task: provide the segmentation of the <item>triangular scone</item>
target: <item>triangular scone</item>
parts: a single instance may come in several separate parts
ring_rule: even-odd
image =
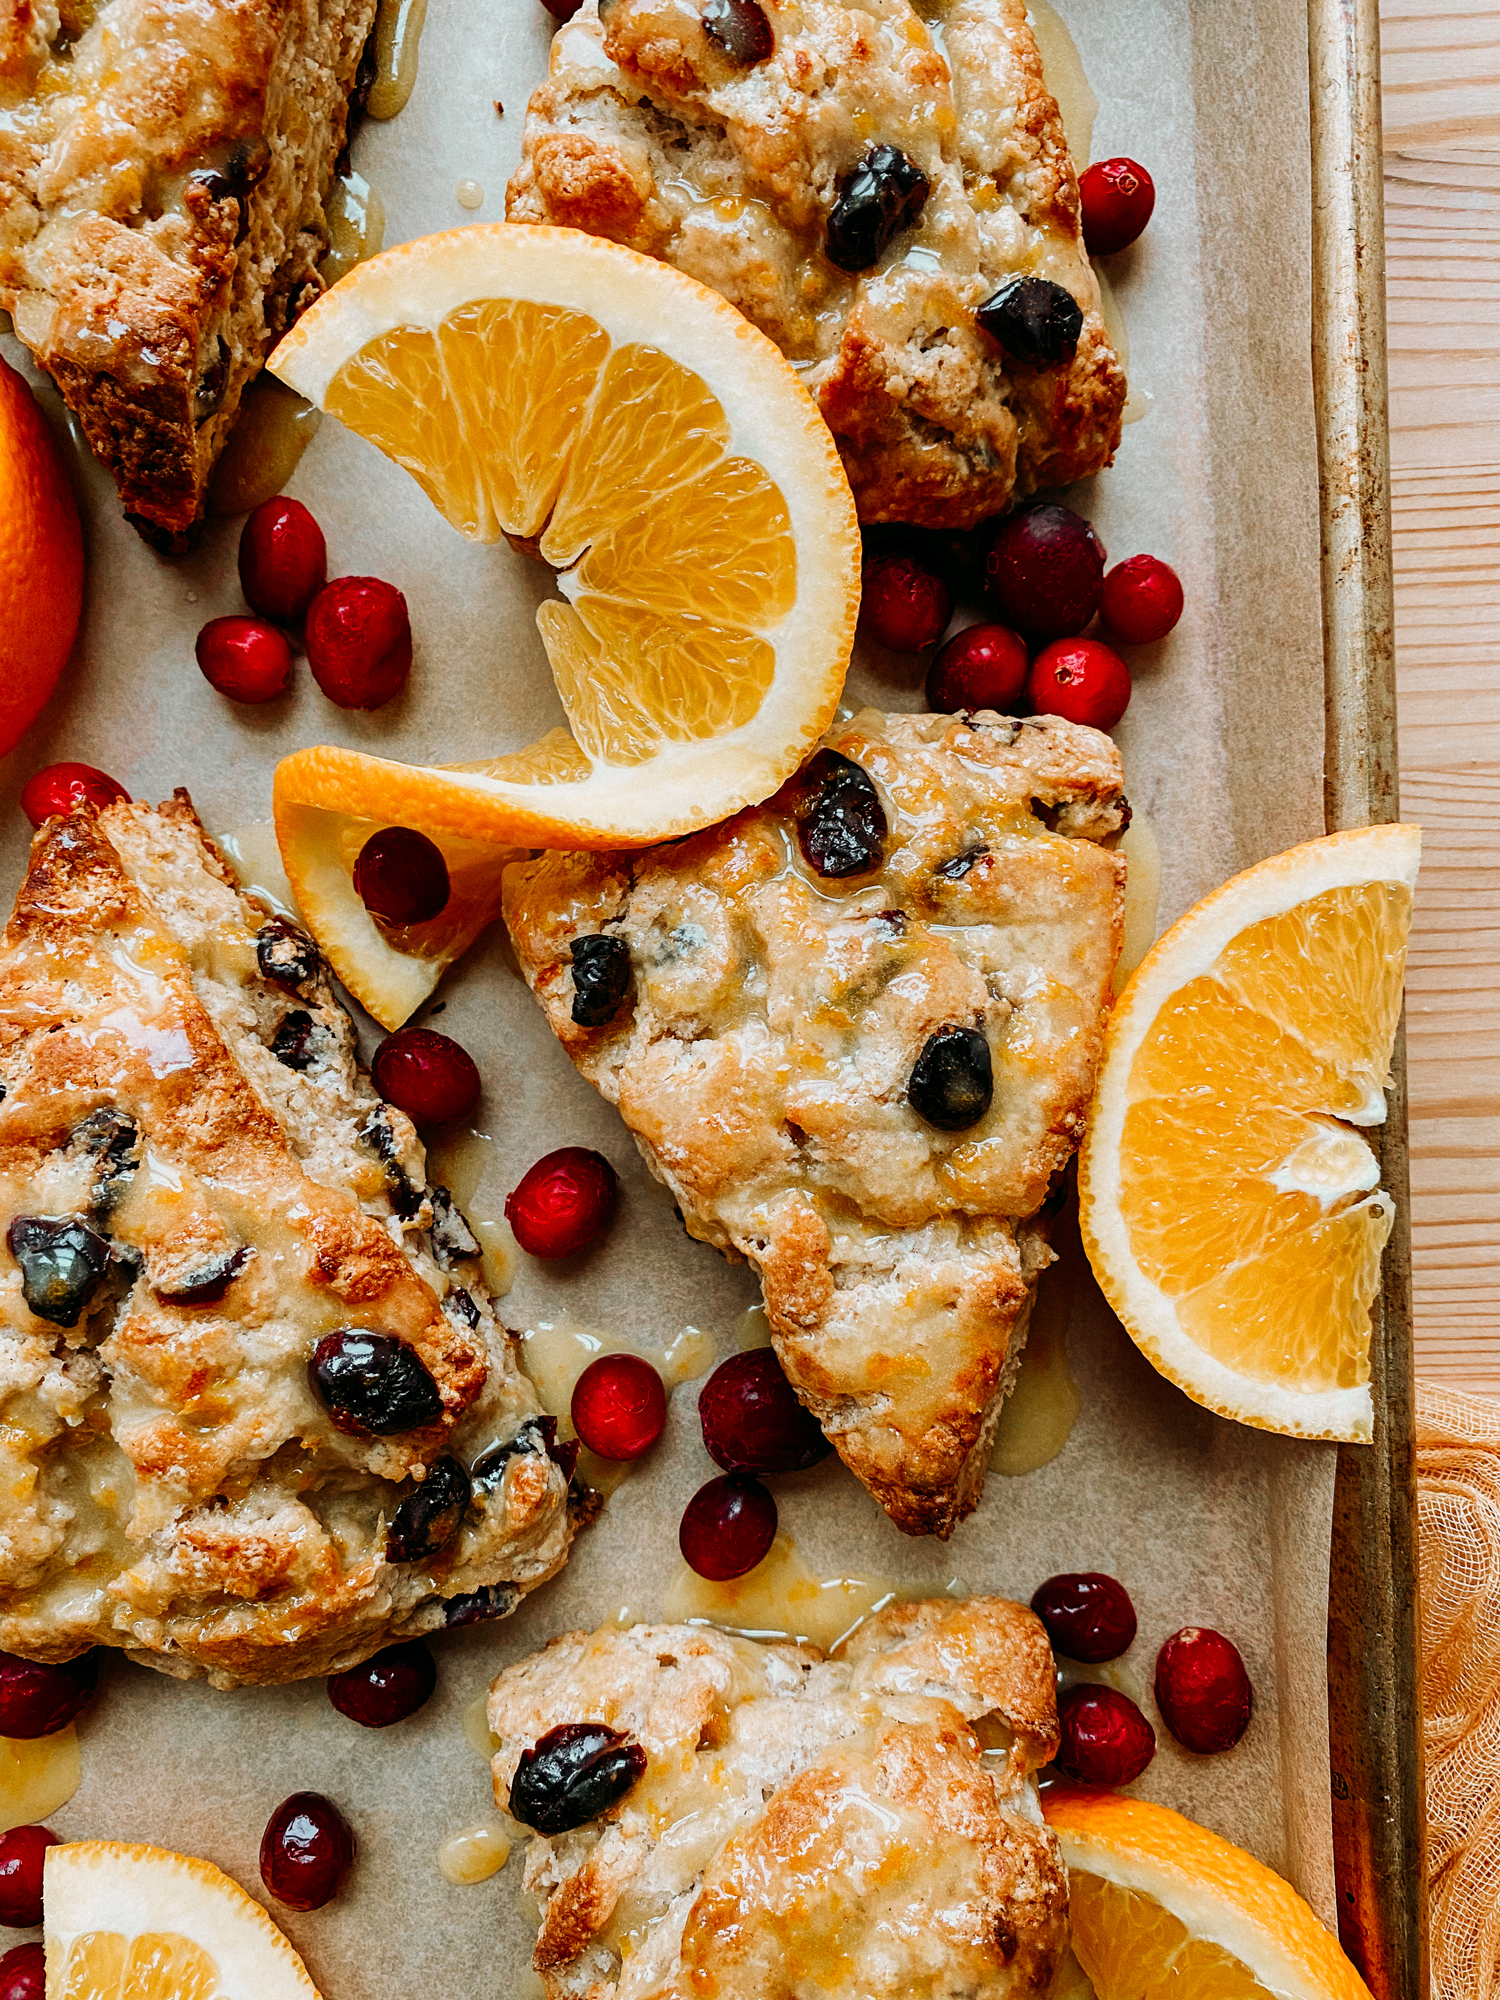
[[[312,941],[244,895],[182,794],[159,809],[127,803],[52,821],[40,832],[0,957],[0,1647],[54,1660],[104,1642],[178,1675],[206,1674],[222,1685],[328,1674],[395,1638],[503,1612],[564,1564],[571,1536],[567,1468],[548,1453],[553,1432],[494,1315],[474,1237],[442,1191],[426,1186],[423,1152],[406,1117],[381,1102],[357,1064],[353,1030]],[[321,1339],[348,1327],[390,1335],[420,1426],[377,1436],[315,1394],[309,1364]]]
[[[543,1906],[534,1962],[551,2000],[787,2000],[814,1993],[829,2000],[909,2000],[912,1995],[1027,2000],[1047,1994],[1067,1939],[1067,1883],[1055,1838],[1041,1821],[1032,1774],[1058,1746],[1052,1658],[1040,1623],[1025,1608],[997,1597],[898,1604],[870,1620],[832,1661],[811,1648],[764,1644],[699,1626],[645,1626],[566,1635],[498,1677],[489,1693],[496,1799],[504,1809],[531,1803],[512,1791],[520,1761],[547,1767],[549,1733],[573,1722],[604,1723],[645,1768],[606,1811],[530,1845],[524,1881]]]
[[[525,976],[577,1067],[620,1109],[650,1166],[675,1193],[690,1233],[757,1266],[777,1352],[791,1381],[852,1469],[904,1530],[947,1535],[979,1499],[994,1422],[1015,1370],[1034,1279],[1051,1256],[1038,1210],[1078,1142],[1122,931],[1124,860],[1106,846],[1128,821],[1119,755],[1108,737],[1053,717],[882,715],[868,709],[829,733],[823,750],[771,801],[699,835],[638,853],[553,853],[506,871],[505,912]],[[976,1038],[987,1047],[994,1091],[988,1109],[957,1129],[941,1129],[914,1107],[913,1072],[936,1035],[940,1053]],[[820,874],[805,849],[820,842],[843,876]]]
[[[1081,234],[1079,188],[1057,104],[1047,86],[1025,0],[726,0],[715,10],[654,0],[585,0],[552,41],[548,73],[527,107],[521,163],[506,192],[508,220],[576,227],[664,260],[715,289],[783,349],[834,434],[862,519],[967,529],[1005,509],[1015,495],[1059,487],[1103,470],[1118,447],[1127,386]],[[1021,279],[1050,331],[1021,338],[978,310]],[[838,218],[862,192],[867,221],[878,200],[887,226],[839,243]],[[898,178],[879,169],[905,157]]]

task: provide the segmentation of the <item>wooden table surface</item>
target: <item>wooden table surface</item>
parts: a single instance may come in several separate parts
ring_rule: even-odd
[[[1417,1365],[1420,1375],[1500,1395],[1500,0],[1384,0],[1382,16],[1386,221],[1402,810],[1424,827],[1424,860],[1410,963],[1408,1014]]]

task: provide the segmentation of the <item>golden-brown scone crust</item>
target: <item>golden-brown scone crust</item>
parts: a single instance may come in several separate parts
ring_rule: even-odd
[[[1087,477],[1109,464],[1119,441],[1126,382],[1100,312],[1099,289],[1081,242],[1077,178],[1021,0],[775,0],[762,0],[776,46],[763,62],[738,66],[702,27],[698,9],[667,0],[588,0],[554,39],[548,78],[530,100],[522,162],[507,192],[508,219],[579,227],[663,259],[715,288],[781,346],[813,394],[838,442],[862,519],[964,528],[1004,509],[1013,496]],[[844,175],[876,144],[897,145],[925,172],[931,187],[918,225],[895,236],[871,270],[851,275],[824,256],[827,222]],[[1011,360],[975,323],[974,310],[1011,274],[1050,278],[1072,294],[1085,315],[1073,360],[1046,368]]]
[[[652,1170],[674,1191],[690,1233],[756,1265],[778,1354],[791,1381],[852,1469],[904,1530],[945,1534],[978,1502],[992,1431],[1018,1359],[1034,1279],[1051,1257],[1037,1212],[1079,1140],[1122,930],[1124,859],[1104,846],[1126,823],[1120,759],[1108,737],[1053,717],[882,715],[867,709],[824,739],[872,779],[889,825],[882,867],[841,881],[818,876],[804,860],[784,795],[702,834],[638,854],[551,854],[506,871],[504,912],[526,977],[572,1060],[623,1115]],[[990,1044],[995,1084],[991,1110],[967,1131],[939,1132],[907,1102],[906,1082],[929,1034],[951,1024],[980,1026]],[[630,947],[632,995],[605,1027],[573,1022],[572,939],[603,930]]]
[[[47,822],[0,950],[0,1648],[53,1660],[105,1642],[177,1675],[204,1674],[223,1685],[320,1675],[364,1657],[389,1639],[507,1610],[564,1563],[571,1535],[567,1477],[484,1285],[477,1241],[426,1175],[415,1132],[358,1071],[352,1026],[309,939],[291,983],[264,976],[256,942],[269,913],[243,894],[182,793],[159,809],[127,803]],[[440,1390],[442,1416],[429,1427],[383,1437],[337,1429],[309,1383],[308,1362],[320,1337],[347,1326],[393,1334],[418,1355]],[[516,1441],[496,1483],[476,1491],[453,1540],[424,1561],[389,1560],[386,1535],[397,1509],[444,1455],[468,1467],[487,1444]],[[26,1216],[85,1223],[108,1248],[108,1266],[68,1314],[39,1317],[28,1302],[11,1231]],[[218,1275],[217,1294],[196,1303],[182,1295]]]
[[[496,1798],[506,1808],[520,1754],[565,1722],[596,1721],[636,1738],[647,1768],[628,1793],[595,1821],[530,1846],[524,1884],[543,1904],[534,1962],[550,2000],[788,2000],[814,1991],[830,2000],[1014,2000],[1046,1994],[1066,1940],[1066,1878],[1055,1841],[1040,1819],[1032,1775],[1057,1749],[1052,1653],[1034,1615],[1002,1599],[898,1605],[870,1620],[835,1660],[806,1647],[763,1644],[703,1627],[667,1626],[568,1634],[498,1676],[489,1696]]]
[[[142,530],[165,547],[175,544],[199,515],[209,474],[233,423],[243,390],[294,314],[322,288],[315,267],[328,246],[323,204],[346,133],[347,103],[377,0],[0,0],[0,299],[39,364],[51,373]]]

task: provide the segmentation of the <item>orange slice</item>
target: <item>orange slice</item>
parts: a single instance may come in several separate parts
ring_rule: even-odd
[[[1043,1794],[1043,1813],[1059,1840],[1069,1872],[1073,1949],[1100,2000],[1371,2000],[1366,1984],[1310,1907],[1284,1879],[1246,1852],[1168,1808],[1116,1793],[1056,1787]]]
[[[494,740],[497,755],[456,765],[411,767],[349,749],[315,746],[282,761],[273,790],[278,839],[305,915],[344,981],[386,1024],[407,1014],[423,978],[399,975],[382,936],[329,875],[335,859],[363,845],[348,829],[404,824],[437,839],[529,847],[642,845],[697,829],[769,796],[803,760],[831,721],[852,646],[859,594],[860,546],[852,497],[832,440],[807,392],[776,348],[714,292],[661,263],[575,231],[493,224],[456,230],[405,245],[357,267],[302,317],[271,358],[272,371],[405,467],[448,520],[471,540],[510,539],[553,566],[560,593],[536,617],[568,724],[522,750],[502,754],[505,714],[501,691],[476,703],[473,735]],[[468,913],[436,956],[451,955]]]
[[[318,1993],[298,1954],[259,1904],[211,1863],[149,1846],[94,1840],[49,1848],[44,1863],[44,1928],[48,2000],[318,2000]]]
[[[1080,1218],[1087,1251],[1103,1292],[1139,1347],[1162,1373],[1206,1407],[1251,1425],[1301,1436],[1369,1440],[1372,1424],[1369,1370],[1370,1309],[1393,1213],[1374,1154],[1358,1128],[1380,1124],[1400,1002],[1421,832],[1397,824],[1345,832],[1295,848],[1232,879],[1165,933],[1131,978],[1109,1021],[1093,1108],[1080,1159]]]

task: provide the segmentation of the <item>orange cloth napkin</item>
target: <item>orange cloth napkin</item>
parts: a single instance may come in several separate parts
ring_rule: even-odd
[[[1421,1599],[1420,1684],[1426,1769],[1433,2000],[1500,2000],[1500,1402],[1419,1383],[1416,1426]]]

